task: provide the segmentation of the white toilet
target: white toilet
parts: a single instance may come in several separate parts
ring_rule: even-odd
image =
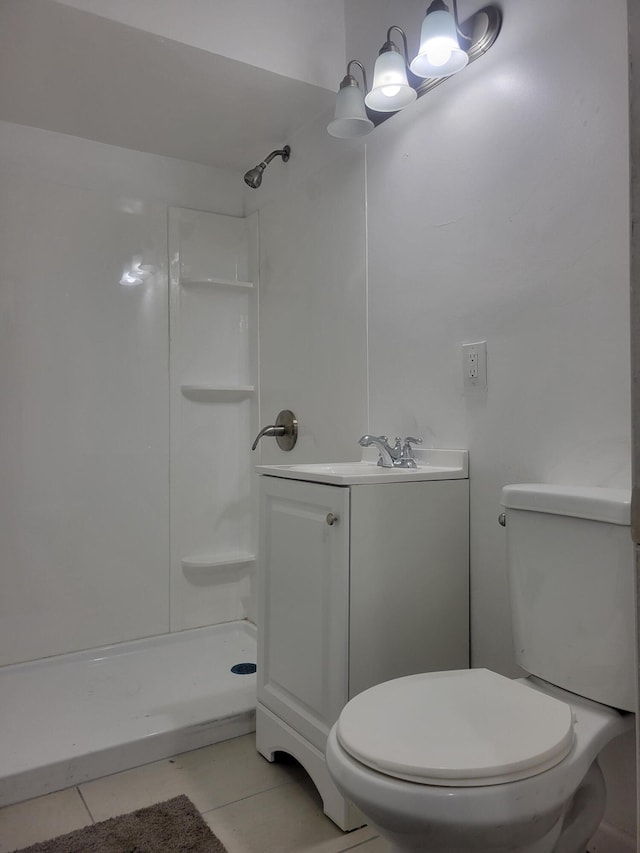
[[[635,692],[633,548],[630,533],[630,494],[627,490],[545,485],[516,485],[503,488],[507,542],[507,557],[515,652],[519,665],[532,675],[515,681],[484,669],[416,674],[374,686],[351,699],[330,732],[326,752],[327,767],[338,789],[364,813],[395,853],[411,851],[506,853],[583,853],[605,810],[605,787],[596,757],[609,741],[634,727]]]

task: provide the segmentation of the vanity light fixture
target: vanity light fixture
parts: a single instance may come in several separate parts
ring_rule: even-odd
[[[357,65],[361,70],[363,78],[364,89],[365,93],[368,87],[366,73],[363,65],[357,60],[351,60],[347,65],[347,73],[341,82],[336,101],[334,120],[328,125],[327,129],[330,135],[340,138],[356,138],[367,134],[374,128],[374,124],[367,115],[364,100],[364,96],[355,77],[350,74],[351,65]]]
[[[367,93],[366,71],[360,62],[353,60],[347,65],[347,74],[342,81],[336,99],[335,118],[326,128],[331,135],[342,138],[352,138],[365,135],[396,112],[402,109],[487,52],[498,36],[502,23],[502,13],[499,6],[486,5],[460,24],[458,16],[457,0],[450,0],[453,10],[452,14],[444,0],[432,0],[423,21],[418,55],[408,64],[407,40],[403,29],[394,25],[388,29],[386,43],[382,46],[375,64],[372,90]],[[365,91],[363,107],[360,86],[350,72],[351,64],[357,64],[362,70]],[[392,30],[396,30],[403,36],[404,56],[391,39]]]
[[[386,41],[380,50],[374,68],[374,77],[371,91],[365,96],[365,103],[369,108],[379,112],[395,112],[407,106],[415,100],[417,96],[416,90],[410,86],[407,77],[408,53],[406,35],[400,27],[393,25],[388,29]],[[402,35],[404,50],[404,57],[400,52],[397,46],[391,39],[391,32],[394,28]]]

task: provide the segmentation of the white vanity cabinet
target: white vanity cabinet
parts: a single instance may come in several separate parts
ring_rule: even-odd
[[[292,469],[281,465],[284,475],[272,474],[279,466],[260,467],[260,535],[258,581],[258,619],[257,748],[270,761],[279,750],[291,754],[305,767],[323,798],[325,812],[345,830],[364,823],[357,811],[338,794],[326,771],[324,752],[328,732],[348,699],[374,684],[411,673],[467,667],[469,662],[468,519],[468,483],[465,464],[457,475],[448,473],[446,479],[335,484],[286,478]]]

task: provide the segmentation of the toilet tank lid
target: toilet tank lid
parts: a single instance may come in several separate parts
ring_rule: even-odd
[[[555,484],[516,484],[503,487],[501,495],[501,505],[508,509],[527,510],[580,518],[630,526],[631,491],[626,489],[610,488],[591,486],[575,486]]]

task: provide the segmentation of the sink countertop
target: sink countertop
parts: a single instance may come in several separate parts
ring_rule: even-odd
[[[338,485],[377,484],[392,482],[404,482],[451,479],[464,479],[468,477],[468,452],[464,450],[418,449],[414,451],[418,467],[414,469],[396,468],[385,468],[377,465],[378,453],[375,448],[364,449],[363,457],[360,461],[327,463],[302,463],[287,465],[257,465],[256,470],[259,474],[277,477]]]

